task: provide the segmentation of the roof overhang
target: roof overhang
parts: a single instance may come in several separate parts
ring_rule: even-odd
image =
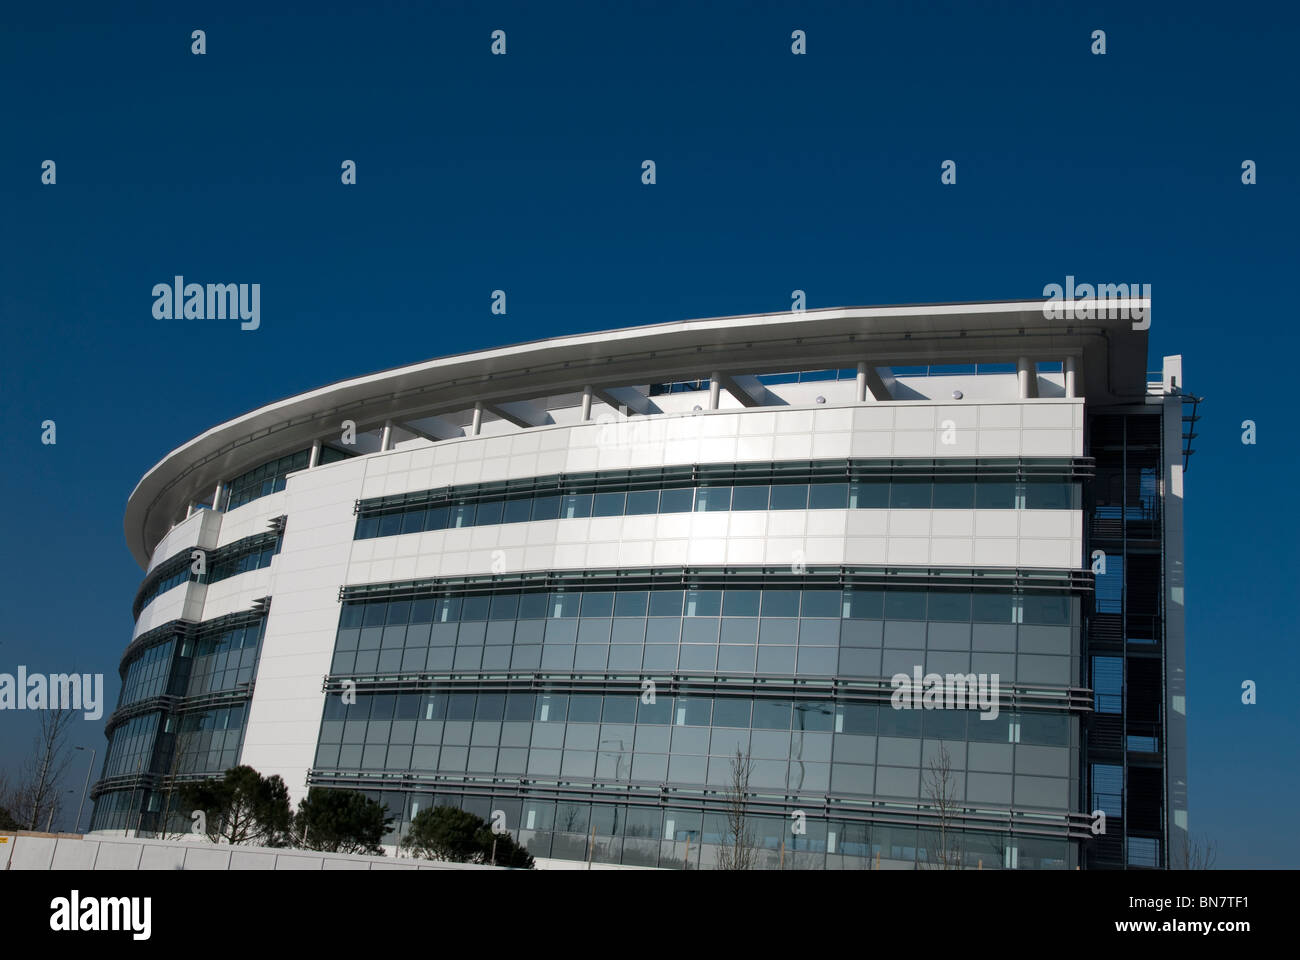
[[[144,476],[128,499],[124,522],[128,547],[142,567],[177,515],[216,486],[272,458],[340,432],[343,419],[355,420],[359,429],[463,411],[479,401],[489,408],[582,390],[706,378],[717,372],[733,377],[797,370],[843,368],[864,361],[871,367],[1004,361],[1019,356],[1046,358],[1074,356],[1088,402],[1103,404],[1135,400],[1144,397],[1149,299],[1107,301],[1120,318],[1143,309],[1144,325],[1125,319],[1055,319],[1046,315],[1045,300],[838,308],[681,321],[561,337],[445,357],[345,380],[263,406],[219,425],[173,450]]]

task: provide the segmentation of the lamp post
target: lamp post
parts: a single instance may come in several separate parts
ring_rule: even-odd
[[[74,830],[80,830],[80,821],[91,773],[93,769],[96,752],[95,748],[87,748],[83,746],[74,746],[74,750],[83,751],[89,749],[91,754],[84,785],[82,797],[78,810],[77,819],[74,825]]]

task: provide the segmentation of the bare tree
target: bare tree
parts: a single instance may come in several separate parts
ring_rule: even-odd
[[[10,812],[16,821],[33,831],[46,828],[59,813],[63,805],[63,793],[60,787],[62,777],[71,759],[67,743],[69,728],[77,714],[73,710],[47,709],[38,713],[38,730],[33,742],[32,752],[24,763],[20,782],[13,792]]]
[[[738,746],[731,762],[731,773],[729,785],[725,795],[727,832],[718,857],[718,869],[731,870],[751,870],[756,868],[758,856],[753,833],[747,818],[747,802],[750,790],[750,780],[753,769],[753,764],[749,754],[742,754]]]
[[[1174,864],[1175,869],[1199,870],[1211,870],[1217,858],[1217,851],[1215,842],[1206,836],[1194,837],[1187,831],[1183,831],[1180,862]]]
[[[197,735],[185,732],[184,716],[177,716],[176,729],[172,743],[172,762],[168,775],[164,778],[161,802],[161,809],[157,832],[159,839],[181,839],[191,832],[191,823],[180,810],[175,817],[176,825],[173,830],[173,807],[178,805],[181,797],[182,785],[178,779],[179,775],[190,773],[191,761],[197,753],[196,747]]]
[[[929,762],[925,785],[926,796],[939,818],[939,848],[936,852],[938,870],[961,869],[962,863],[961,834],[953,828],[959,800],[955,773],[952,769],[951,758],[946,746],[940,741],[938,755]]]

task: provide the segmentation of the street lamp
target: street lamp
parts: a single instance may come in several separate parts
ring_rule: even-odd
[[[77,819],[74,825],[74,830],[80,830],[80,822],[90,776],[93,769],[96,752],[95,748],[87,748],[83,746],[74,746],[74,750],[83,751],[89,749],[91,754],[84,785],[82,797],[78,810]]]

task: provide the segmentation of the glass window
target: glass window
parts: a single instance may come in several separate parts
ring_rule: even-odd
[[[883,601],[884,591],[880,589],[866,588],[851,588],[845,590],[843,594],[844,611],[843,616],[853,619],[881,619],[883,614]]]
[[[811,509],[845,509],[848,505],[848,483],[820,483],[811,485],[809,505]]]
[[[582,595],[581,615],[584,619],[589,618],[608,618],[613,615],[614,599],[615,595],[611,592],[591,592]]]
[[[432,598],[423,598],[413,602],[411,610],[411,624],[423,624],[432,622],[433,618],[435,602]]]
[[[652,514],[658,512],[659,491],[654,490],[646,491],[632,491],[627,494],[626,515],[641,515]]]
[[[512,693],[507,696],[504,720],[508,722],[527,722],[533,720],[536,696],[532,694]]]
[[[674,724],[680,726],[710,726],[713,702],[711,698],[703,697],[678,697],[675,705]]]
[[[492,595],[489,616],[492,621],[517,619],[519,603],[519,595],[512,593]]]
[[[657,590],[650,592],[649,615],[653,617],[678,617],[682,616],[683,600],[683,590]]]
[[[728,511],[731,507],[732,487],[701,487],[696,491],[695,504],[695,511],[700,512]]]
[[[638,617],[643,617],[647,615],[648,605],[648,595],[646,591],[620,591],[616,596],[614,614],[615,618]]]
[[[765,485],[739,485],[734,488],[731,507],[732,511],[764,511],[768,509],[769,497],[769,487]]]
[[[520,599],[518,616],[520,620],[542,619],[547,616],[549,595],[541,592],[520,594]]]
[[[534,521],[558,519],[559,515],[562,497],[556,495],[536,497],[533,501],[533,508],[531,518]]]
[[[724,616],[731,617],[757,617],[759,613],[761,591],[757,589],[730,589],[725,592],[722,611]]]
[[[478,695],[474,719],[480,721],[501,721],[504,717],[506,694],[484,693]]]
[[[550,619],[563,618],[574,618],[578,617],[581,594],[573,593],[554,592],[549,595],[548,614]]]
[[[1064,481],[1055,481],[1037,480],[1027,482],[1025,486],[1025,508],[1030,509],[1079,509],[1078,499],[1075,495],[1078,488],[1076,484]]]
[[[945,480],[934,483],[933,504],[934,509],[971,509],[974,505],[974,484],[970,482],[951,480]]]
[[[1013,595],[1009,592],[975,591],[973,598],[973,607],[972,618],[974,622],[997,623],[1013,623]]]
[[[930,481],[910,478],[894,480],[892,484],[890,505],[891,509],[929,509],[932,504],[932,489],[933,485]]]
[[[877,721],[877,707],[873,704],[842,703],[837,706],[834,732],[855,735],[867,735],[876,733]]]
[[[694,496],[694,490],[690,488],[665,489],[661,495],[659,505],[659,512],[665,514],[670,513],[691,512]]]
[[[461,621],[481,621],[487,619],[490,606],[490,596],[471,596],[463,598],[461,610]]]
[[[722,591],[718,590],[687,590],[685,597],[685,617],[716,617],[720,615]]]
[[[772,486],[771,503],[771,510],[806,509],[808,504],[808,484],[777,484]]]
[[[1012,482],[988,481],[982,480],[976,484],[976,509],[1014,509],[1016,484]]]
[[[504,502],[499,500],[485,501],[478,504],[475,521],[477,525],[500,524],[502,520],[504,509]]]
[[[933,621],[958,622],[969,622],[971,613],[971,594],[967,591],[931,590],[929,594],[928,611],[928,620]]]
[[[604,699],[602,721],[606,723],[613,723],[626,724],[635,722],[638,698],[634,695],[606,695]]]
[[[884,596],[884,614],[886,619],[907,620],[925,620],[926,594],[924,590],[886,590]]]
[[[763,590],[762,613],[764,617],[797,617],[799,613],[799,605],[800,591],[794,590]]]
[[[426,508],[422,506],[420,507],[410,508],[403,513],[403,518],[401,532],[404,534],[415,532],[423,532],[424,528],[426,513]]]
[[[849,488],[849,507],[856,509],[885,509],[889,507],[890,489],[890,483],[886,480],[864,480],[850,483]]]
[[[748,728],[750,724],[750,719],[752,704],[752,700],[732,697],[717,697],[714,702],[714,710],[713,725],[719,727]]]
[[[1022,622],[1026,624],[1069,625],[1071,621],[1070,610],[1070,600],[1068,595],[1027,593],[1022,597],[1023,618]]]
[[[537,697],[536,702],[536,710],[534,721],[540,723],[561,723],[565,721],[567,712],[568,698],[564,695],[544,694]]]
[[[673,715],[673,697],[658,696],[654,703],[646,703],[643,698],[638,705],[637,718],[637,723],[663,725],[670,723]]]
[[[626,494],[622,492],[615,493],[599,493],[595,495],[592,512],[592,517],[599,517],[620,516],[624,514],[624,509]]]
[[[806,618],[838,618],[841,613],[842,592],[838,590],[820,589],[802,590],[802,608],[801,615]]]
[[[569,709],[567,718],[569,723],[600,723],[602,708],[602,696],[598,694],[576,694],[569,697]]]
[[[561,519],[585,518],[591,516],[593,498],[591,494],[571,494],[563,497],[560,515]]]
[[[511,523],[526,522],[530,520],[532,511],[532,497],[507,500],[505,504],[502,522]]]
[[[791,700],[776,700],[756,699],[754,705],[752,725],[754,729],[785,730],[790,730],[792,706]]]

